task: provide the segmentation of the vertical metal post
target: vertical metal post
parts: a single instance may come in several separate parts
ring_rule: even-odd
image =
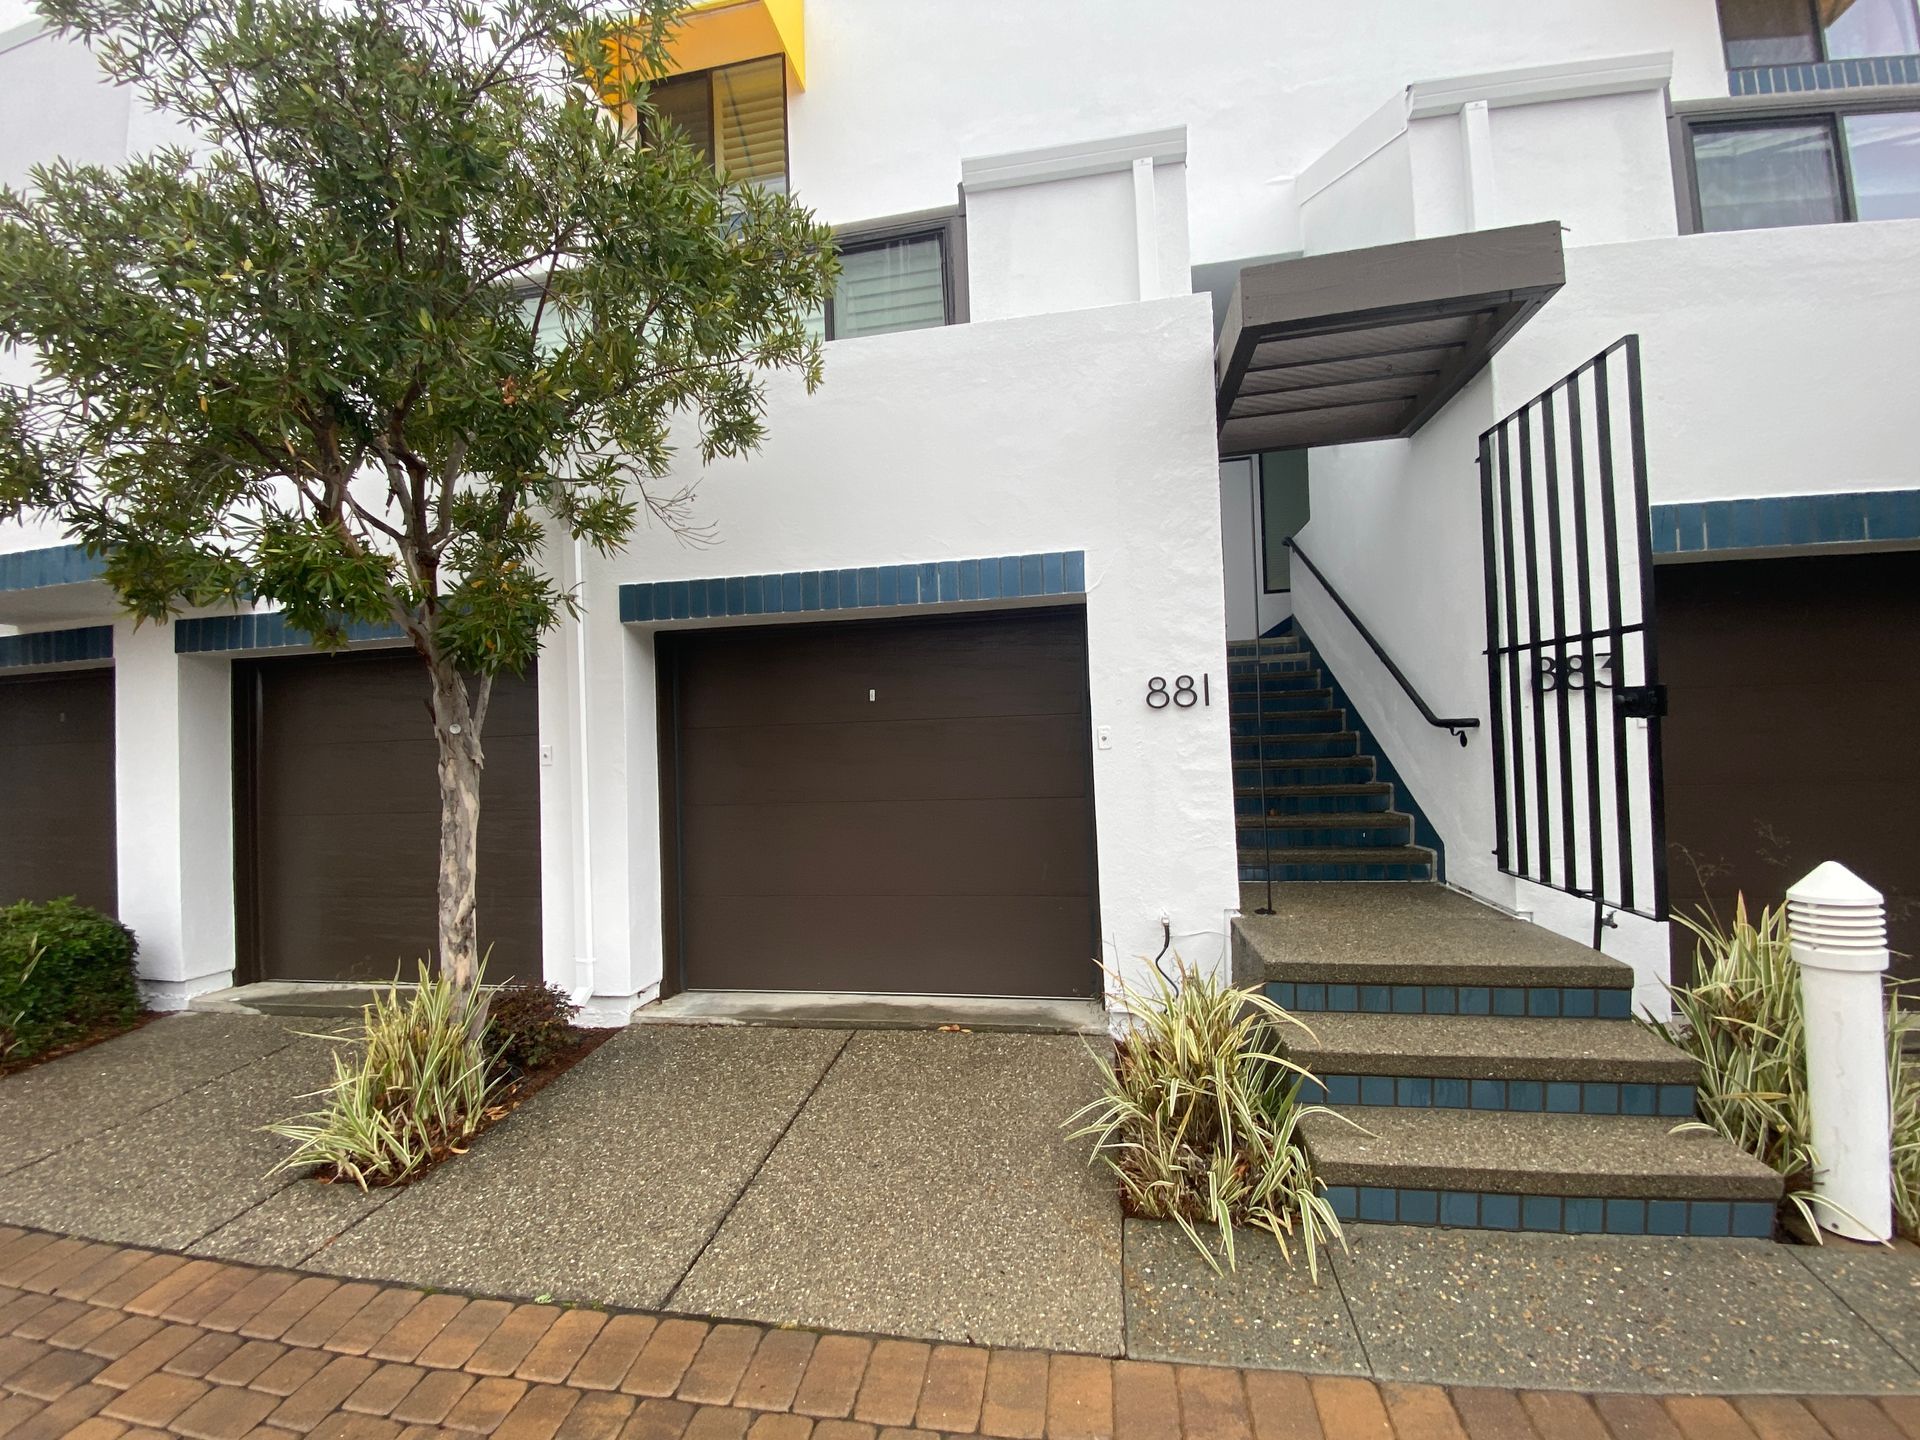
[[[1561,513],[1558,431],[1555,422],[1555,391],[1550,390],[1542,402],[1542,435],[1549,572],[1553,610],[1559,767],[1561,783],[1562,872],[1565,888],[1577,892],[1580,880],[1575,832],[1575,814],[1568,657],[1564,541]]]
[[[1613,774],[1616,796],[1615,811],[1619,850],[1618,861],[1620,904],[1630,910],[1634,905],[1634,878],[1632,820],[1628,779],[1629,761],[1626,718],[1622,712],[1616,690],[1628,682],[1624,651],[1628,633],[1622,611],[1618,502],[1614,476],[1614,461],[1607,354],[1594,363],[1595,406],[1603,543],[1603,567],[1606,584],[1609,638],[1612,649],[1616,694],[1610,707],[1613,733]]]
[[[1639,335],[1631,334],[1625,338],[1635,530],[1640,592],[1640,629],[1644,685],[1658,694],[1659,679],[1655,593],[1650,531],[1650,517]],[[1654,918],[1664,920],[1668,913],[1668,900],[1664,803],[1663,724],[1658,704],[1646,718],[1649,798],[1649,820]]]
[[[1488,436],[1481,436],[1479,464],[1481,485],[1483,564],[1486,615],[1489,716],[1494,788],[1495,852],[1497,867],[1503,872],[1511,869],[1506,771],[1506,752],[1501,675],[1501,630],[1499,620],[1497,561],[1494,522],[1494,488],[1492,450]]]
[[[1518,857],[1514,873],[1526,873],[1531,870],[1524,757],[1521,748],[1523,714],[1518,635],[1517,585],[1513,534],[1512,481],[1508,427],[1502,424],[1499,433],[1499,471],[1503,558],[1502,576],[1507,626],[1507,696],[1512,724],[1510,735],[1512,814]],[[1509,756],[1501,757],[1504,774]]]
[[[1588,507],[1585,479],[1585,449],[1580,393],[1583,370],[1571,376],[1568,387],[1569,427],[1572,438],[1570,470],[1576,567],[1579,630],[1583,638],[1583,662],[1586,673],[1585,700],[1585,743],[1588,778],[1588,841],[1590,849],[1590,875],[1594,912],[1593,949],[1602,949],[1606,880],[1598,724],[1598,670],[1595,647]]]
[[[1266,890],[1265,904],[1253,912],[1260,915],[1274,915],[1270,817],[1268,813],[1268,780],[1265,738],[1263,633],[1259,605],[1262,589],[1262,539],[1260,517],[1261,462],[1257,457],[1250,461],[1249,482],[1252,618],[1255,633],[1253,659],[1256,685],[1255,726],[1255,753],[1259,776],[1260,820],[1263,845],[1263,867]]]
[[[1520,410],[1518,427],[1522,525],[1530,660],[1537,678],[1542,652],[1541,614],[1542,598],[1538,551],[1538,528],[1535,510],[1531,405]],[[1544,696],[1536,682],[1532,702],[1535,797],[1540,861],[1539,876],[1544,883],[1552,885],[1553,853]]]

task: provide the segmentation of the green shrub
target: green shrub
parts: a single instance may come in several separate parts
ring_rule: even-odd
[[[1120,995],[1136,1026],[1116,1047],[1113,1063],[1102,1062],[1106,1093],[1070,1118],[1074,1137],[1094,1140],[1094,1156],[1117,1175],[1128,1213],[1176,1222],[1217,1273],[1220,1268],[1199,1227],[1211,1228],[1227,1265],[1235,1268],[1234,1227],[1266,1229],[1288,1259],[1299,1244],[1317,1281],[1318,1250],[1329,1238],[1345,1243],[1341,1227],[1295,1136],[1299,1119],[1327,1108],[1300,1104],[1297,1091],[1310,1072],[1285,1057],[1280,1026],[1306,1027],[1259,992],[1237,989],[1179,965],[1173,978],[1159,973],[1144,994],[1121,982]]]
[[[44,903],[22,902],[0,909],[0,1061],[25,1059],[86,1036],[106,1026],[129,1024],[141,1011],[133,961],[138,947],[131,931],[111,918],[67,898]]]
[[[1710,917],[1678,920],[1696,936],[1695,977],[1691,985],[1669,986],[1677,1021],[1652,1027],[1701,1062],[1697,1104],[1704,1127],[1716,1131],[1782,1174],[1788,1200],[1817,1239],[1813,1206],[1824,1203],[1810,1191],[1817,1159],[1812,1146],[1802,999],[1798,967],[1792,958],[1785,908],[1763,908],[1755,924],[1740,897],[1730,929]],[[1905,1058],[1903,1041],[1919,1018],[1899,1005],[1897,992],[1889,990],[1887,1016],[1895,1207],[1902,1231],[1920,1234],[1920,1074]]]
[[[551,985],[509,984],[494,990],[489,1007],[486,1047],[495,1056],[496,1068],[520,1074],[540,1069],[573,1048],[580,1041],[581,1033],[571,1022],[579,1010],[559,987]]]
[[[489,1121],[499,1081],[494,1078],[492,1057],[478,1037],[485,1030],[488,993],[478,982],[459,995],[450,982],[421,966],[418,987],[387,986],[363,1012],[363,1033],[334,1054],[335,1081],[315,1095],[325,1099],[319,1110],[267,1128],[273,1133],[296,1142],[296,1151],[274,1169],[316,1166],[326,1177],[350,1179],[362,1188],[403,1183],[449,1153],[457,1153]]]

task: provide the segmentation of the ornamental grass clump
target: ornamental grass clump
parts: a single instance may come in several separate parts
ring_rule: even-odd
[[[1103,1069],[1105,1093],[1070,1118],[1073,1137],[1093,1139],[1093,1158],[1115,1173],[1129,1214],[1177,1223],[1217,1274],[1221,1268],[1202,1231],[1216,1235],[1218,1254],[1235,1269],[1235,1226],[1266,1230],[1289,1260],[1298,1246],[1317,1281],[1319,1249],[1330,1239],[1345,1244],[1341,1227],[1295,1134],[1303,1116],[1331,1111],[1299,1101],[1300,1086],[1311,1074],[1285,1056],[1282,1026],[1306,1027],[1262,994],[1226,985],[1177,963],[1172,977],[1158,970],[1145,992],[1119,982],[1120,998],[1135,1022]]]
[[[268,1127],[272,1133],[296,1142],[296,1149],[275,1170],[313,1167],[323,1180],[350,1180],[362,1189],[404,1183],[449,1154],[457,1154],[499,1112],[495,1102],[501,1085],[484,1042],[489,992],[478,984],[460,988],[422,965],[418,987],[385,986],[363,1011],[363,1032],[333,1055],[335,1080],[315,1095],[325,1098],[318,1111]]]
[[[1670,986],[1676,1021],[1652,1027],[1699,1061],[1697,1127],[1716,1131],[1783,1175],[1786,1199],[1817,1241],[1814,1206],[1831,1204],[1811,1192],[1817,1160],[1812,1144],[1802,997],[1798,967],[1792,956],[1785,907],[1761,909],[1757,922],[1750,920],[1743,896],[1738,899],[1731,927],[1723,928],[1713,916],[1678,921],[1696,936],[1695,975],[1691,984]],[[1901,1006],[1897,990],[1889,990],[1886,1016],[1892,1131],[1894,1203],[1903,1233],[1920,1235],[1920,1073],[1905,1057],[1904,1042],[1917,1017]]]

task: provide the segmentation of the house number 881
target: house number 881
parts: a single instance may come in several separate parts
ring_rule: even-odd
[[[1166,678],[1161,676],[1152,677],[1147,684],[1146,703],[1153,709],[1164,709],[1171,705],[1177,708],[1191,708],[1197,704],[1210,705],[1210,677],[1203,673],[1196,690],[1195,677],[1188,675],[1177,675],[1170,691]]]

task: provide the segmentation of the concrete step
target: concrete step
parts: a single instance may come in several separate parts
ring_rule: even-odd
[[[1232,740],[1232,757],[1236,764],[1261,760],[1271,763],[1317,758],[1352,757],[1358,755],[1358,735],[1351,731],[1332,731],[1320,733],[1261,738],[1253,735],[1234,736]]]
[[[1243,691],[1236,690],[1231,697],[1231,712],[1235,718],[1250,717],[1257,713],[1273,714],[1300,711],[1326,710],[1332,705],[1331,689],[1321,688],[1313,689],[1303,688],[1284,690],[1269,687],[1263,695],[1256,695],[1251,687]]]
[[[1256,673],[1265,676],[1281,676],[1300,673],[1317,667],[1311,655],[1303,653],[1266,656],[1256,660],[1250,657],[1242,660],[1229,659],[1226,666],[1230,683],[1242,677],[1251,682]]]
[[[1328,757],[1307,757],[1285,762],[1270,762],[1266,767],[1266,782],[1269,788],[1297,785],[1333,785],[1374,783],[1376,771],[1374,758],[1369,756],[1332,756]],[[1261,767],[1250,758],[1233,766],[1237,790],[1257,792],[1261,781]],[[1246,748],[1250,752],[1253,748],[1250,741]]]
[[[1251,852],[1256,855],[1269,845],[1276,851],[1284,848],[1315,847],[1347,848],[1406,845],[1412,842],[1411,817],[1388,811],[1345,814],[1254,815],[1237,817],[1238,845],[1243,858]]]
[[[1277,636],[1265,637],[1257,641],[1230,641],[1227,645],[1227,652],[1230,658],[1250,658],[1256,654],[1299,653],[1305,648],[1300,636],[1289,634]]]
[[[1778,1174],[1714,1134],[1674,1130],[1672,1119],[1551,1114],[1355,1109],[1306,1116],[1300,1132],[1336,1213],[1349,1220],[1475,1228],[1564,1232],[1766,1237],[1783,1184]]]
[[[1276,849],[1271,862],[1258,850],[1239,854],[1239,877],[1245,885],[1257,885],[1271,877],[1276,884],[1342,882],[1412,882],[1433,880],[1434,853],[1426,848],[1410,845],[1285,851]]]
[[[1329,1009],[1371,1009],[1365,992],[1349,1005],[1346,989],[1391,996],[1390,1007],[1400,1013],[1426,1013],[1429,989],[1444,1013],[1460,1013],[1459,996],[1469,990],[1507,991],[1504,1013],[1545,1017],[1585,1013],[1579,997],[1569,1012],[1564,998],[1577,992],[1593,992],[1596,1014],[1618,1013],[1634,980],[1630,967],[1551,931],[1519,920],[1459,892],[1438,886],[1321,885],[1277,889],[1273,898],[1275,916],[1258,916],[1243,896],[1242,914],[1233,927],[1234,974],[1243,980],[1326,987]]]
[[[1386,811],[1390,809],[1395,787],[1387,782],[1369,780],[1351,783],[1280,785],[1270,783],[1264,791],[1257,785],[1235,788],[1236,812],[1242,816],[1275,815],[1331,815]]]
[[[1341,731],[1346,723],[1345,711],[1340,709],[1310,709],[1277,715],[1269,714],[1258,720],[1253,715],[1233,716],[1230,721],[1231,734],[1236,738],[1249,737],[1262,733],[1271,736],[1321,734]]]
[[[1599,1020],[1553,1020],[1515,1016],[1397,1016],[1393,1014],[1330,1014],[1305,1019],[1314,1035],[1287,1035],[1286,1042],[1293,1058],[1319,1075],[1378,1075],[1382,1077],[1439,1077],[1489,1082],[1484,1102],[1469,1101],[1460,1108],[1504,1111],[1508,1102],[1496,1103],[1497,1083],[1512,1081],[1691,1088],[1700,1066],[1691,1056],[1640,1025],[1615,1025]],[[1542,1100],[1511,1105],[1516,1110],[1564,1110],[1570,1106]],[[1583,1101],[1579,1108],[1595,1114],[1620,1114],[1620,1099],[1616,1095],[1611,1110]],[[1683,1112],[1654,1107],[1643,1114],[1692,1114],[1692,1104]]]
[[[1326,684],[1318,668],[1294,668],[1276,673],[1230,675],[1227,684],[1229,695],[1236,698],[1244,695],[1284,693],[1301,689],[1323,688]]]
[[[1495,1016],[1518,1019],[1564,1018],[1618,1021],[1632,1018],[1631,973],[1623,978],[1609,977],[1606,985],[1537,984],[1460,984],[1449,974],[1437,983],[1412,983],[1404,974],[1370,983],[1279,980],[1265,981],[1265,993],[1282,1007],[1306,1017],[1322,1014],[1366,1014]],[[1237,965],[1243,937],[1236,929],[1234,944]],[[1313,967],[1300,967],[1300,972],[1311,973]]]

